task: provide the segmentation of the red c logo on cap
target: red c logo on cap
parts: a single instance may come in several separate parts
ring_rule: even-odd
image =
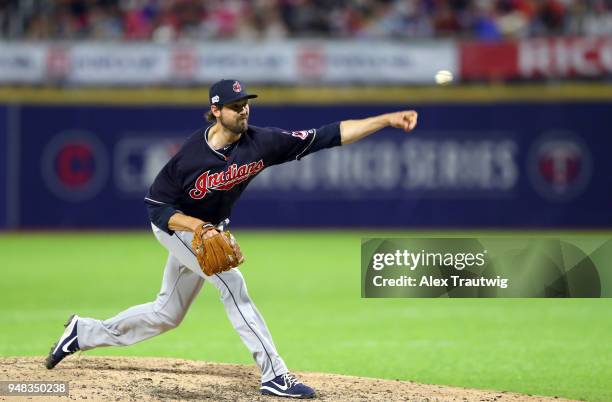
[[[232,88],[233,88],[233,91],[237,93],[241,92],[241,86],[239,82],[237,81],[235,81]]]

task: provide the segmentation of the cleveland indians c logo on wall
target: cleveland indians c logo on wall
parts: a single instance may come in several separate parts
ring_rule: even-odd
[[[109,164],[107,151],[103,143],[92,133],[79,130],[69,130],[54,136],[45,147],[41,159],[42,176],[49,190],[60,199],[74,202],[78,202],[93,198],[103,189],[109,174]]]

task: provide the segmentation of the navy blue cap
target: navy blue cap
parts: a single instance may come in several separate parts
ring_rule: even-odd
[[[228,79],[222,79],[211,86],[209,90],[209,98],[211,105],[221,106],[243,99],[249,99],[258,97],[254,94],[248,94],[245,86],[236,80]]]

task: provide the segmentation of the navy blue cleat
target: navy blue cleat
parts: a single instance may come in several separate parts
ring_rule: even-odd
[[[278,376],[272,380],[262,383],[260,390],[262,395],[272,395],[302,399],[315,398],[315,391],[311,388],[304,384],[300,383],[294,375],[289,373]]]
[[[46,369],[51,369],[53,368],[66,357],[80,350],[77,337],[77,322],[79,318],[77,315],[71,315],[65,325],[64,323],[65,330],[64,332],[58,341],[51,349],[45,363]]]

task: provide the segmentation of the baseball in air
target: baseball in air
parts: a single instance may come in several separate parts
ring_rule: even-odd
[[[442,85],[449,84],[453,79],[453,75],[450,71],[446,70],[441,70],[436,73],[435,78],[435,82],[440,85]]]

